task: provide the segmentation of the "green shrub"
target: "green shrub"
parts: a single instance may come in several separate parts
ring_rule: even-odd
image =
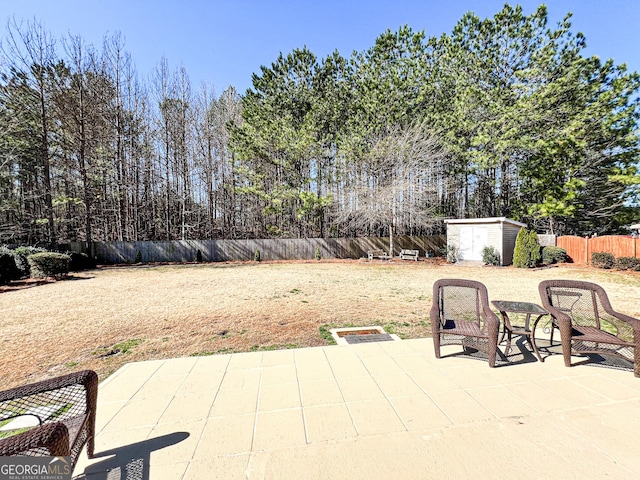
[[[259,262],[261,261],[260,253],[259,249],[256,249],[254,255],[254,261]]]
[[[545,265],[549,265],[557,263],[562,263],[566,262],[568,258],[566,250],[560,247],[552,246],[547,246],[542,249],[542,260]]]
[[[321,261],[321,252],[320,247],[316,247],[315,250],[314,254],[314,258],[319,261],[320,259]]]
[[[16,266],[19,271],[20,278],[26,278],[30,277],[30,268],[29,263],[27,259],[29,255],[46,252],[47,250],[43,248],[30,246],[22,246],[14,249],[13,251],[14,259]]]
[[[56,277],[61,277],[67,275],[69,271],[70,261],[69,255],[53,252],[45,252],[29,255],[28,260],[31,271],[31,275],[33,278]]]
[[[1,261],[0,268],[0,284],[7,284],[9,281],[20,278],[20,273],[17,267],[15,262],[15,258],[13,250],[8,247],[4,245],[0,245],[0,253],[3,257]]]
[[[540,264],[542,259],[541,248],[538,237],[537,233],[533,229],[529,233],[529,267],[535,267]]]
[[[591,258],[591,263],[594,267],[598,268],[609,269],[613,268],[615,264],[615,258],[613,254],[606,252],[593,252]]]
[[[450,245],[448,244],[444,249],[443,253],[446,258],[447,263],[456,263],[458,259],[458,249],[454,245]]]
[[[138,250],[136,254],[135,261],[136,264],[142,263],[142,255],[141,251]]]
[[[84,253],[72,252],[68,254],[70,258],[69,271],[79,271],[92,269],[96,268],[96,261]]]
[[[528,232],[525,228],[521,228],[517,235],[514,250],[513,263],[515,267],[520,268],[526,268],[528,265]]]
[[[202,253],[200,249],[198,249],[196,253],[196,262],[201,263],[203,262],[203,257]]]
[[[3,251],[0,254],[0,285],[4,285],[8,284],[11,280],[15,278],[17,269],[15,265],[14,256],[10,253]]]
[[[500,256],[497,250],[492,246],[485,246],[482,250],[482,259],[484,264],[487,265],[498,266],[500,263]]]
[[[640,271],[640,259],[635,257],[620,257],[615,260],[615,268],[619,270],[629,270]]]

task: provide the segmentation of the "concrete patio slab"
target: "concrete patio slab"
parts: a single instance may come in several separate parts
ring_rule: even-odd
[[[444,358],[436,360],[431,339],[411,340],[162,360],[127,364],[99,385],[95,460],[82,455],[74,473],[77,479],[105,480],[296,479],[504,478],[512,476],[522,479],[590,479],[611,478],[640,479],[640,380],[627,371],[583,365],[566,368],[560,355],[550,355],[543,364],[524,351],[516,363],[504,363],[491,370],[485,361],[455,354],[460,347],[443,347]]]

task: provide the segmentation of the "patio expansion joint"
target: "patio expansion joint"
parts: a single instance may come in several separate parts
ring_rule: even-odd
[[[410,372],[405,372],[417,386],[425,397],[429,399],[444,416],[452,423],[454,423],[453,419],[449,416],[446,412],[432,396],[432,395],[419,384],[411,374]]]
[[[450,417],[435,400],[429,393],[429,392],[422,387],[416,380],[412,374],[405,369],[403,367],[394,356],[392,359],[397,366],[408,376],[416,387],[421,391],[423,395],[431,401],[450,422],[454,423]],[[409,431],[410,430],[408,426],[399,414],[397,410],[393,404],[389,402],[396,413],[402,422],[406,430]],[[375,382],[375,376],[372,375],[372,376]],[[384,396],[388,399],[390,398],[386,395]],[[403,396],[393,397],[396,398]],[[411,396],[409,395],[403,395],[406,396]]]
[[[397,408],[390,400],[391,396],[387,395],[381,385],[376,379],[376,375],[368,368],[365,360],[366,358],[358,354],[358,350],[356,350],[356,356],[367,372],[372,381],[374,382],[377,388],[382,395],[387,405],[391,408],[395,415],[402,425],[404,429],[404,431],[409,432],[410,428],[400,414]],[[335,376],[335,372],[330,362],[330,367],[336,380],[341,396],[349,414],[355,431],[356,431],[357,436],[368,436],[370,435],[365,435],[358,429],[357,424],[354,419],[353,408],[352,404],[365,403],[372,400],[352,401],[348,402],[345,397],[339,382]],[[413,383],[423,394],[429,397],[427,393],[420,386],[410,374],[402,367],[394,357],[393,361],[399,368]]]
[[[301,410],[305,440],[306,444],[310,443],[308,430],[307,423],[304,412],[304,403],[301,386],[300,378],[298,368],[299,370],[298,358],[294,355],[293,362],[295,370],[299,402]],[[249,464],[251,464],[252,458],[250,458]]]
[[[140,392],[146,383],[154,376],[164,363],[163,360],[158,366],[149,376],[146,381],[141,384],[140,386],[125,402],[112,416],[111,419],[100,428],[100,430],[96,430],[96,435],[106,430],[113,420],[117,417],[119,413],[131,403],[132,398],[134,398],[136,394]],[[133,363],[129,364],[126,364],[103,381],[99,384],[98,391],[99,395],[100,390],[105,388],[115,378],[113,377],[118,377],[130,367]]]
[[[212,412],[215,405],[215,402],[218,397],[220,390],[220,388],[223,383],[228,371],[228,367],[230,362],[231,357],[230,356],[226,366],[223,374],[217,389],[216,389],[215,393],[211,402],[211,406],[207,414],[207,418],[210,418],[212,416]]]
[[[357,434],[357,430],[352,413],[347,406],[347,402],[337,377],[334,367],[327,354],[327,349],[322,348],[322,352],[324,357],[331,372],[332,378],[336,385],[341,399],[347,410],[350,419],[351,425]],[[302,408],[303,424],[305,435],[305,440],[308,445],[313,443],[309,435],[307,413],[307,409],[303,406]],[[301,405],[303,405],[302,400],[302,394],[300,384],[300,382],[298,382],[299,395],[301,396]],[[298,377],[298,366],[296,362],[296,374]]]
[[[262,380],[263,368],[262,364],[264,360],[264,355],[262,355],[260,363],[261,363],[261,367],[259,368],[258,389],[258,393],[256,396],[254,412],[254,419],[251,442],[250,451],[254,453],[254,448],[255,442],[258,423],[258,416],[259,418],[258,409],[262,392]],[[251,460],[250,456],[248,463],[250,464]]]
[[[390,396],[386,394],[380,384],[376,379],[376,375],[368,368],[365,362],[363,362],[365,368],[368,372],[374,382],[383,395],[386,401],[402,424],[405,431],[410,431],[409,427],[398,411],[398,410],[390,400]],[[415,380],[399,363],[394,357],[392,360],[400,369],[413,383],[417,388],[425,394],[426,393]]]
[[[220,391],[220,388],[229,370],[229,366],[233,355],[230,354],[224,369],[224,373],[216,390],[211,401],[211,406],[208,411],[207,415],[204,419],[205,423],[205,428],[212,415],[212,411],[215,405],[216,400]],[[204,427],[200,432],[197,442],[190,459],[189,460],[189,466],[194,462],[196,453],[202,444],[202,439],[205,431]],[[251,454],[252,449],[247,452],[237,452],[233,454],[218,454],[217,457],[237,457],[248,454]],[[255,435],[256,421],[254,420],[252,439],[252,447],[253,445],[253,436]],[[258,397],[256,400],[256,405],[254,415],[257,420],[257,407]],[[192,369],[195,368],[196,362]]]
[[[177,395],[177,394],[185,384],[189,376],[194,370],[198,362],[196,360],[193,364],[185,374],[182,374],[183,378],[182,382],[178,385],[165,408],[158,418],[158,420],[152,429],[147,437],[147,440],[152,439],[155,434],[156,429],[159,425],[160,420],[171,406],[174,401],[181,396]],[[202,438],[203,430],[200,430],[199,434],[199,438],[197,440],[196,447],[189,460],[189,465],[193,460],[194,456],[198,446],[199,446]],[[149,378],[148,381],[155,375],[162,366],[161,364]],[[197,420],[204,420],[206,424],[206,418]],[[216,392],[216,397],[219,390],[219,388]],[[213,406],[213,400],[212,403]]]

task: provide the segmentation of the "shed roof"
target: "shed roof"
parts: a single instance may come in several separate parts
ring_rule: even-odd
[[[445,220],[445,223],[458,224],[477,224],[500,223],[506,223],[526,228],[527,226],[526,224],[504,217],[488,217],[486,218],[462,219],[449,219]]]

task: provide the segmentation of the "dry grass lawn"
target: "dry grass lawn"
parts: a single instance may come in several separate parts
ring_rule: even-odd
[[[585,267],[562,266],[530,271],[512,268],[469,267],[398,261],[393,262],[333,261],[316,262],[244,263],[110,267],[75,274],[69,279],[26,288],[5,290],[0,295],[0,385],[4,388],[85,368],[95,369],[102,379],[127,362],[151,359],[265,349],[324,345],[328,341],[320,334],[323,326],[381,325],[404,338],[430,336],[429,317],[433,281],[444,277],[475,279],[487,285],[491,299],[515,299],[539,302],[537,286],[542,279],[557,278],[585,279],[598,283],[608,290],[614,309],[640,318],[640,274],[604,271]]]

